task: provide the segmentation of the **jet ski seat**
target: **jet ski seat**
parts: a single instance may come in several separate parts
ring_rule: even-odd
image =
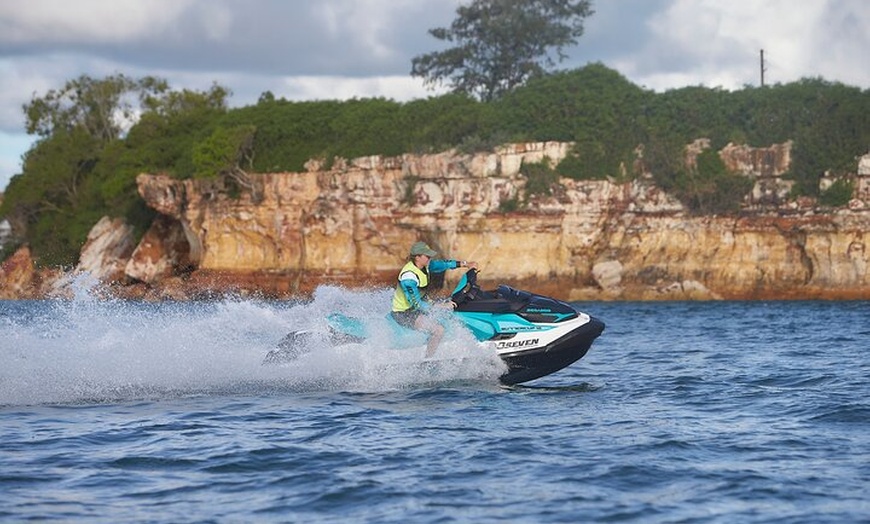
[[[502,284],[497,287],[497,294],[502,297],[511,302],[528,303],[531,299],[533,295],[529,292],[515,289],[507,285]]]
[[[499,313],[508,313],[518,311],[528,304],[532,297],[531,293],[514,289],[506,285],[500,285],[495,291],[484,291],[477,284],[473,276],[468,283],[459,291],[453,294],[452,301],[457,304],[456,311]]]

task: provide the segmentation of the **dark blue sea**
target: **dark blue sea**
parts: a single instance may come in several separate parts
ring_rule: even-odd
[[[355,292],[323,287],[312,301],[295,303],[237,299],[206,302],[152,304],[98,299],[86,293],[66,301],[0,302],[0,522],[423,522],[853,523],[870,521],[870,302],[738,302],[582,303],[577,306],[608,324],[586,357],[561,372],[520,387],[499,387],[500,360],[482,353],[462,330],[449,333],[440,351],[447,356],[474,355],[460,366],[433,371],[410,365],[418,356],[368,342],[351,351],[319,346],[304,359],[284,366],[262,366],[263,357],[286,332],[319,323],[333,308],[378,314],[388,306],[389,291]]]

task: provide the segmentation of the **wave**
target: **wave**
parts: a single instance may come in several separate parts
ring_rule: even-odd
[[[326,315],[335,311],[351,314],[377,327],[388,312],[389,290],[353,291],[327,286],[318,289],[311,301],[280,302],[239,299],[185,303],[151,303],[98,299],[96,293],[79,293],[71,300],[0,303],[0,326],[5,334],[0,343],[0,405],[107,402],[195,395],[284,393],[290,391],[329,390],[381,391],[440,381],[465,380],[496,381],[503,370],[495,353],[484,352],[467,332],[457,330],[443,340],[437,356],[444,359],[439,366],[422,366],[423,349],[400,350],[389,347],[385,339],[376,336],[362,345],[334,347],[323,341],[299,362],[278,366],[262,366],[263,358],[288,331],[321,328]]]

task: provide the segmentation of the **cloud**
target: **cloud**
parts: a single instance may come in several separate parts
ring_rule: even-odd
[[[642,79],[649,88],[662,89],[694,84],[732,89],[748,85],[757,85],[760,80],[760,50],[765,50],[766,83],[787,83],[801,78],[818,76],[864,86],[870,85],[870,71],[857,65],[865,61],[864,50],[870,49],[870,37],[864,29],[870,24],[870,4],[862,0],[805,0],[798,4],[785,0],[769,0],[753,2],[725,2],[717,0],[676,0],[647,21],[652,34],[635,58],[627,56],[620,62],[629,76]],[[833,48],[835,59],[830,59]]]
[[[40,0],[28,2],[9,2],[4,4],[0,13],[0,40],[6,45],[15,45],[20,49],[27,45],[39,48],[52,48],[59,45],[74,45],[115,44],[147,39],[156,32],[160,33],[163,28],[170,27],[191,4],[191,0],[150,0],[146,2],[135,0],[116,0],[109,2],[98,0]]]
[[[411,58],[443,45],[427,33],[430,28],[450,26],[459,0],[115,0],[12,0],[0,3],[0,153],[23,147],[0,160],[0,189],[19,168],[18,159],[25,150],[23,104],[83,74],[98,78],[119,73],[135,78],[151,75],[167,79],[172,87],[205,90],[216,82],[232,90],[231,105],[250,105],[265,91],[292,100],[386,97],[402,101],[437,94],[424,89],[419,79],[410,78]],[[870,0],[741,0],[594,0],[595,14],[585,20],[585,33],[560,67],[570,69],[599,61],[625,75],[632,82],[659,91],[693,84],[732,89],[760,82],[759,51],[765,49],[767,83],[785,83],[816,76],[866,88],[870,87],[870,69],[866,55],[870,45]]]

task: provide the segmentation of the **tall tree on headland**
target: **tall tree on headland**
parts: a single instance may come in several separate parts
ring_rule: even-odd
[[[567,46],[576,44],[584,29],[582,21],[593,13],[590,0],[473,0],[470,5],[457,8],[457,16],[449,28],[435,28],[428,32],[439,40],[455,44],[452,48],[418,56],[412,59],[412,76],[423,77],[427,86],[449,83],[453,92],[473,95],[484,101],[490,101],[540,75],[566,58],[563,50]]]
[[[40,137],[23,156],[22,173],[14,176],[7,187],[0,213],[13,225],[13,244],[28,242],[38,264],[68,266],[75,263],[87,233],[102,215],[123,216],[139,227],[144,227],[150,215],[135,191],[135,178],[138,173],[181,171],[189,176],[191,170],[178,167],[185,159],[190,166],[191,146],[202,135],[208,136],[216,116],[224,114],[229,90],[216,84],[207,91],[172,91],[165,80],[154,77],[135,79],[118,74],[100,79],[82,75],[41,96],[34,94],[30,103],[23,105],[27,132]]]
[[[84,74],[73,80],[67,81],[61,89],[53,89],[40,98],[34,95],[30,103],[22,106],[26,117],[26,128],[28,133],[50,138],[54,133],[69,132],[78,128],[104,144],[120,137],[125,126],[129,126],[136,117],[136,109],[129,97],[136,96],[141,100],[161,94],[169,88],[164,81],[151,77],[135,80],[120,74],[100,79],[94,79]]]

